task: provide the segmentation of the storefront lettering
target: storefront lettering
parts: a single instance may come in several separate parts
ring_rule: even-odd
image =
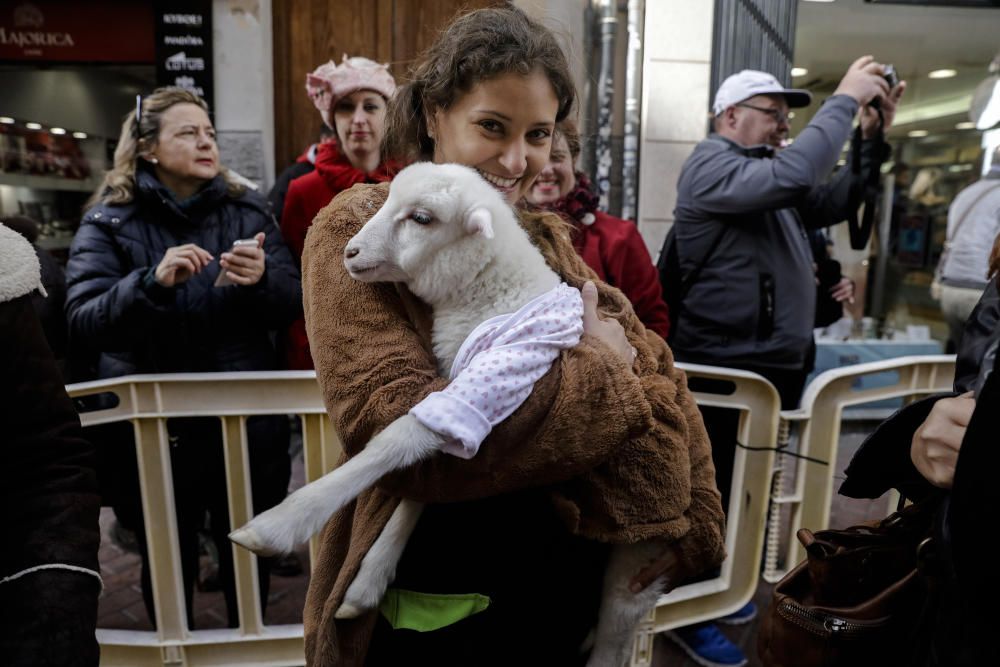
[[[72,47],[76,45],[70,33],[31,31],[8,31],[0,26],[0,45],[12,45],[20,47],[35,47],[39,46]]]
[[[163,15],[163,21],[167,24],[172,24],[198,26],[202,25],[202,16],[195,14],[178,14],[170,13]]]
[[[190,35],[177,36],[175,35],[166,35],[164,38],[164,44],[176,46],[203,46],[204,44],[203,40],[200,36]]]
[[[204,90],[201,86],[196,85],[196,82],[194,78],[187,76],[182,76],[175,78],[174,85],[190,91],[202,97],[205,95]]]
[[[187,57],[184,51],[175,54],[165,59],[165,66],[167,71],[201,71],[205,69],[205,63],[203,58],[192,57],[192,58]]]

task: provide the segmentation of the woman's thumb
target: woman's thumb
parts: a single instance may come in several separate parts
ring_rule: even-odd
[[[583,303],[583,321],[585,329],[599,321],[597,313],[598,295],[597,288],[593,281],[587,280],[581,289],[581,295]]]

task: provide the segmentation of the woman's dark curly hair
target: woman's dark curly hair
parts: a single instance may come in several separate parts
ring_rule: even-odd
[[[559,102],[556,121],[561,121],[569,115],[576,98],[575,88],[564,53],[550,31],[513,5],[476,10],[461,16],[451,22],[411,68],[408,82],[398,88],[388,106],[382,155],[406,161],[432,159],[435,145],[427,130],[427,114],[436,109],[448,109],[456,100],[482,81],[510,73],[528,74],[540,70],[549,81]]]

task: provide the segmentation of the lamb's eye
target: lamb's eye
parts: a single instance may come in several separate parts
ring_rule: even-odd
[[[432,216],[425,211],[417,210],[410,214],[409,218],[418,224],[423,225],[429,225],[432,221]]]

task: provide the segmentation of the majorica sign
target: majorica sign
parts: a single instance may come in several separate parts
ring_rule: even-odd
[[[53,47],[74,47],[75,43],[71,34],[64,32],[18,31],[8,31],[0,26],[0,45],[9,45],[21,47],[42,46]]]
[[[0,62],[23,61],[48,62],[113,62],[154,63],[154,17],[150,3],[137,3],[130,0],[54,0],[0,1]],[[128,39],[122,39],[120,35],[128,35]]]

